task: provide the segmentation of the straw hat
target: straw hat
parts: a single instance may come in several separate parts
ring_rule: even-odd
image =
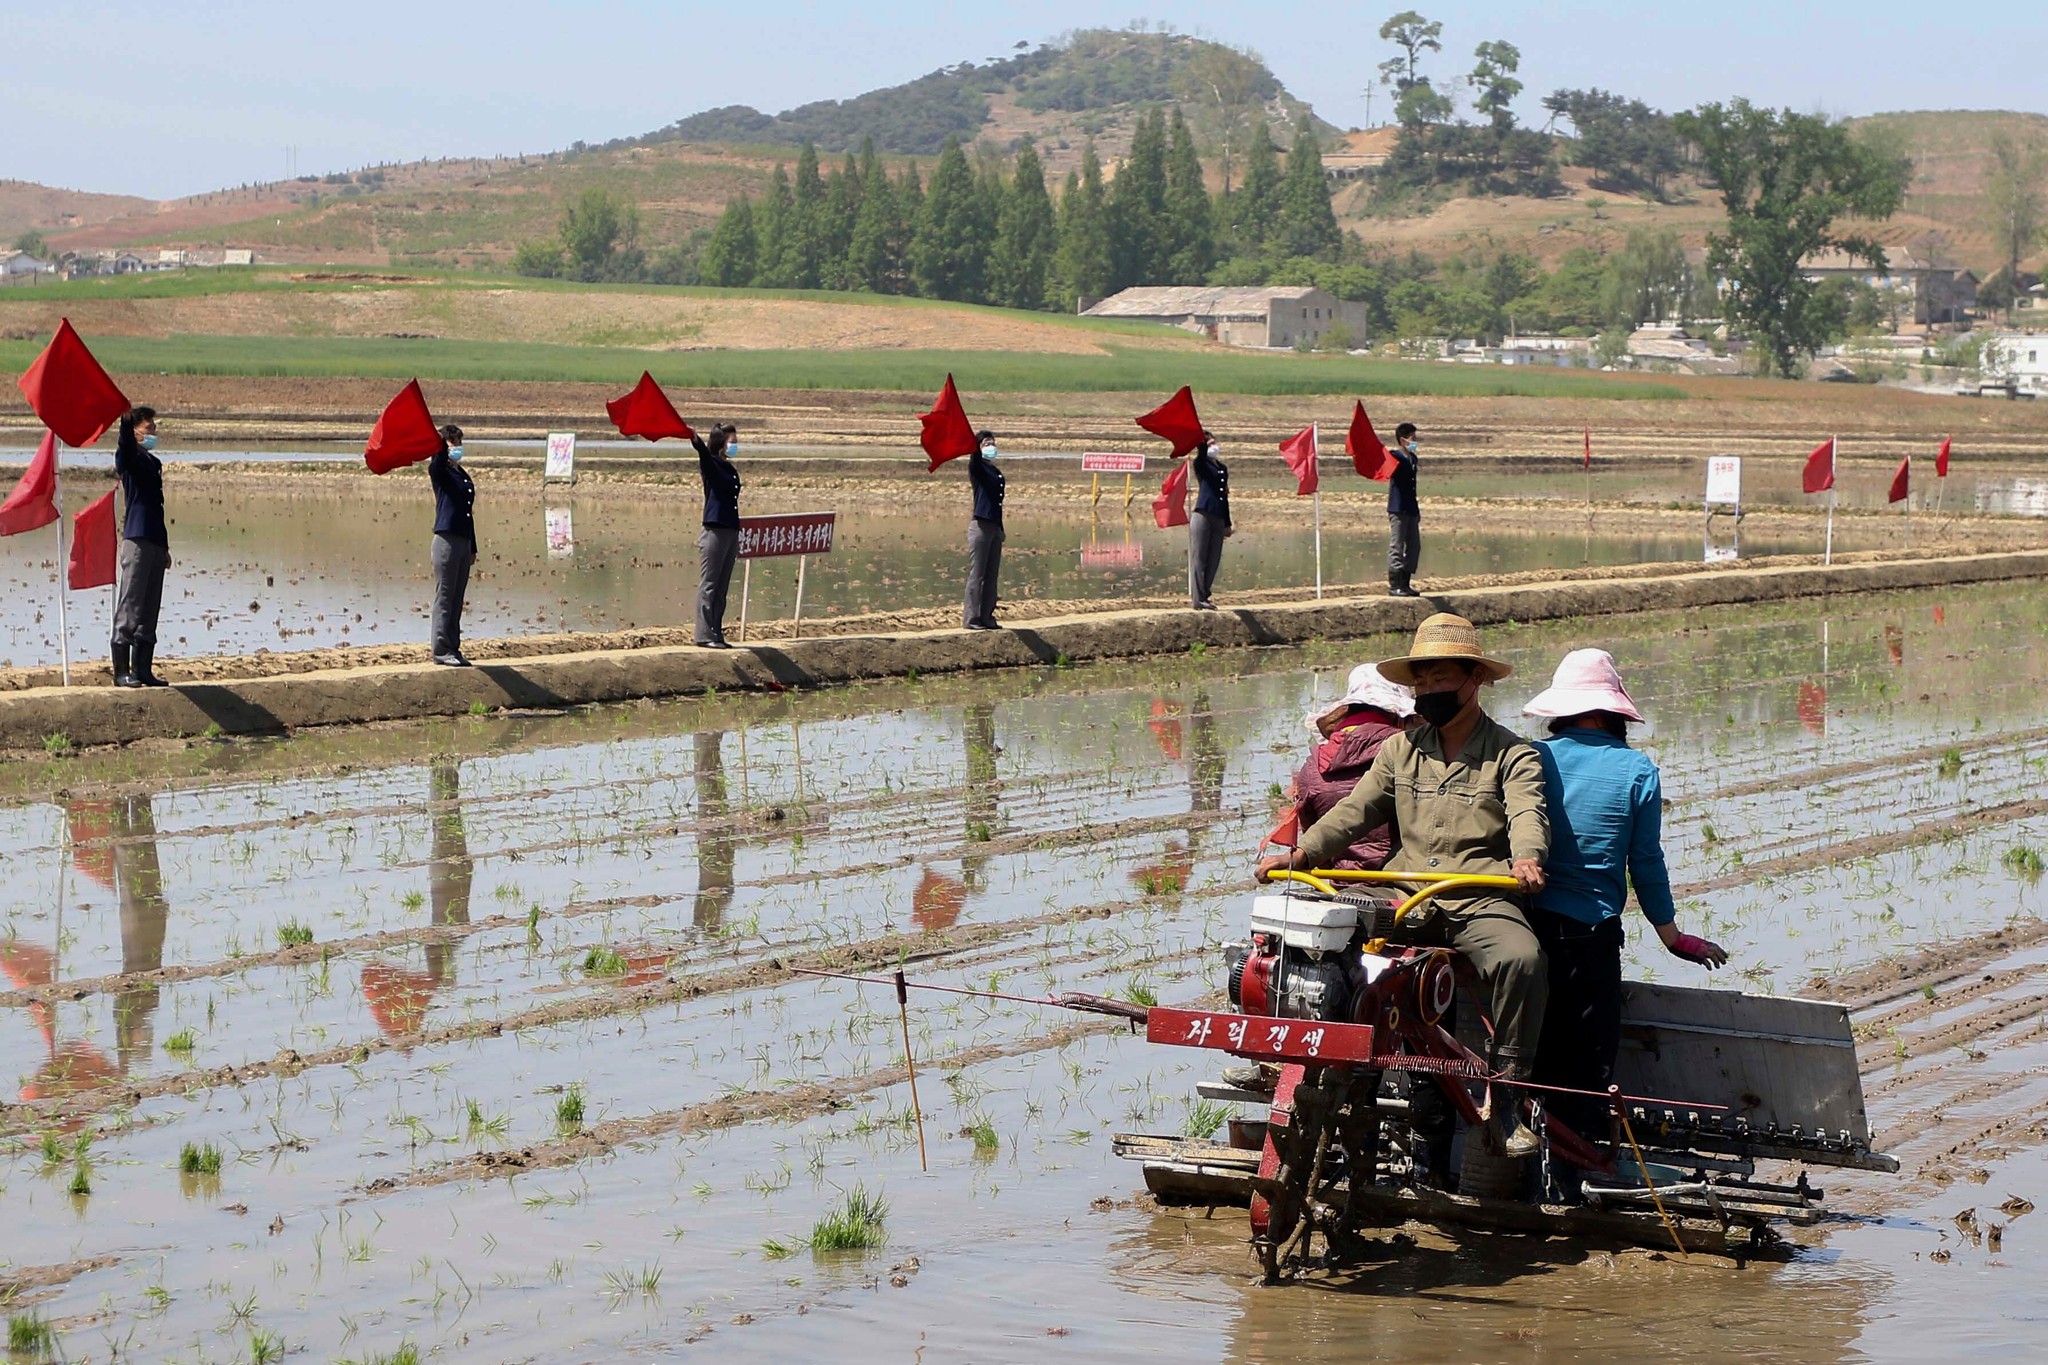
[[[1378,672],[1390,681],[1412,687],[1415,683],[1414,665],[1439,660],[1467,660],[1479,665],[1481,678],[1497,683],[1513,673],[1513,665],[1482,655],[1476,628],[1468,619],[1449,613],[1439,613],[1429,617],[1419,626],[1408,655],[1383,661],[1377,667]]]
[[[1400,721],[1414,713],[1413,692],[1411,688],[1390,682],[1380,676],[1376,665],[1362,664],[1353,669],[1349,677],[1346,693],[1335,701],[1307,713],[1305,720],[1307,727],[1319,736],[1323,735],[1323,723],[1354,706],[1369,706],[1385,712]]]
[[[1612,656],[1604,650],[1588,648],[1568,653],[1556,670],[1550,687],[1533,698],[1523,709],[1523,715],[1555,719],[1572,717],[1595,712],[1609,712],[1639,723],[1644,719],[1623,685]]]

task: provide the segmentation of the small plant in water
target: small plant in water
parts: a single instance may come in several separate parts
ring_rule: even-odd
[[[1964,760],[1960,749],[1952,746],[1941,756],[1937,768],[1938,775],[1944,779],[1953,779],[1961,774]]]
[[[1205,1099],[1198,1099],[1188,1104],[1187,1115],[1183,1125],[1183,1135],[1191,1139],[1207,1139],[1217,1131],[1229,1117],[1229,1109],[1225,1104]]]
[[[209,722],[202,732],[202,737],[208,740],[219,740],[223,734],[222,728],[218,722]]]
[[[992,1122],[985,1113],[976,1113],[964,1131],[964,1135],[971,1137],[977,1153],[992,1152],[1000,1148],[1000,1138]]]
[[[2038,880],[2048,868],[2041,851],[2029,845],[2016,845],[2005,852],[2001,858],[2001,864],[2009,872],[2030,881]]]
[[[51,1132],[43,1135],[40,1142],[40,1150],[45,1165],[52,1167],[63,1164],[69,1155],[57,1133]]]
[[[288,948],[312,943],[314,933],[310,927],[296,920],[290,920],[279,926],[277,933],[280,948]]]
[[[468,714],[475,716],[489,716],[491,709],[487,703],[481,700],[476,700],[471,703],[468,709]]]
[[[187,1142],[181,1149],[179,1167],[181,1173],[189,1175],[218,1176],[222,1168],[223,1158],[221,1150],[214,1144],[209,1143],[202,1146]]]
[[[653,1295],[657,1293],[663,1270],[659,1264],[649,1264],[637,1269],[627,1268],[616,1272],[606,1271],[603,1277],[607,1292],[616,1295],[638,1292],[644,1295]]]
[[[573,1133],[582,1130],[585,1117],[585,1103],[580,1085],[571,1085],[557,1103],[556,1116],[558,1126],[564,1131]]]
[[[1159,1004],[1156,994],[1146,983],[1134,981],[1128,987],[1125,993],[1125,998],[1134,1004],[1148,1008]]]
[[[795,1253],[802,1244],[798,1242],[786,1242],[776,1238],[769,1238],[761,1244],[762,1253],[765,1259],[772,1261],[784,1260]]]
[[[857,1182],[846,1195],[841,1205],[818,1220],[809,1238],[809,1246],[813,1252],[865,1251],[881,1246],[886,1241],[885,1224],[888,1203],[878,1194],[870,1194]]]
[[[167,1037],[162,1045],[165,1051],[181,1058],[189,1058],[196,1046],[196,1038],[192,1029],[186,1028]]]
[[[67,1187],[68,1194],[78,1197],[89,1196],[92,1191],[91,1176],[89,1164],[81,1153],[74,1167],[72,1177]]]
[[[56,757],[65,757],[71,754],[74,746],[69,736],[60,732],[46,735],[43,742],[46,753]]]
[[[9,1319],[8,1341],[10,1354],[39,1359],[54,1355],[57,1338],[54,1328],[37,1313],[13,1314]]]
[[[621,953],[606,945],[589,949],[582,965],[584,973],[589,976],[620,976],[628,972],[628,963]]]
[[[252,1365],[272,1365],[283,1358],[286,1344],[280,1335],[261,1328],[254,1328],[251,1333],[249,1356]]]
[[[993,837],[991,828],[988,823],[979,820],[969,822],[965,829],[965,837],[967,842],[989,842]]]

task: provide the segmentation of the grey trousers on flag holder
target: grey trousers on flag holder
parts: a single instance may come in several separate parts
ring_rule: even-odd
[[[435,534],[431,555],[434,584],[431,649],[435,657],[459,654],[461,643],[461,621],[466,595],[466,588],[476,556],[475,542],[470,539],[447,534]]]
[[[998,570],[1006,534],[1002,523],[979,518],[971,520],[968,538],[968,568],[963,607],[963,626],[993,623],[998,597]]]
[[[1209,606],[1214,583],[1219,569],[1228,524],[1222,520],[1201,512],[1193,512],[1189,521],[1190,605],[1199,608]]]
[[[705,527],[701,530],[699,541],[700,569],[693,642],[702,645],[723,641],[723,620],[727,607],[730,581],[738,555],[739,531],[736,527]]]
[[[112,642],[117,645],[154,645],[165,577],[170,560],[169,549],[156,543],[125,538],[120,541],[117,557],[118,583]]]
[[[1388,579],[1390,587],[1408,588],[1419,565],[1420,547],[1419,517],[1406,517],[1389,515],[1390,535],[1388,557]]]

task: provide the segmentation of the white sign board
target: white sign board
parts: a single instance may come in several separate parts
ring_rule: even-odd
[[[1132,454],[1104,452],[1087,452],[1082,455],[1082,472],[1136,474],[1144,472],[1146,458],[1142,453]]]
[[[1738,547],[1733,545],[1715,546],[1710,545],[1706,549],[1703,562],[1710,563],[1731,563],[1737,561],[1739,556]]]
[[[545,479],[573,480],[576,436],[574,432],[557,432],[548,434],[544,475]]]
[[[567,507],[546,507],[545,512],[545,530],[547,554],[551,558],[573,558],[574,552],[573,522],[571,509]]]
[[[1707,505],[1741,505],[1741,458],[1732,456],[1710,457],[1708,462],[1705,501]]]

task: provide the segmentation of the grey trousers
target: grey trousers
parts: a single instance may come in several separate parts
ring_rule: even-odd
[[[971,521],[968,537],[968,568],[963,607],[963,627],[993,621],[998,598],[998,570],[1006,534],[1002,523],[976,518]]]
[[[1419,565],[1420,547],[1419,517],[1406,517],[1389,515],[1390,534],[1388,556],[1388,579],[1390,586],[1407,586]]]
[[[1501,1069],[1517,1069],[1525,1076],[1536,1060],[1548,1000],[1549,980],[1546,956],[1522,909],[1513,901],[1493,896],[1462,900],[1437,900],[1435,910],[1418,930],[1398,935],[1404,941],[1451,946],[1466,958],[1479,977],[1494,1026],[1493,1058]]]
[[[701,645],[723,640],[723,619],[726,611],[731,577],[738,553],[739,533],[738,528],[706,526],[701,530],[699,541],[700,569],[693,641]]]
[[[119,645],[155,644],[164,580],[170,557],[167,547],[155,543],[123,538],[117,553],[118,586],[112,642]]]
[[[1204,513],[1195,512],[1189,517],[1190,604],[1198,607],[1208,605],[1220,564],[1228,523]]]
[[[467,584],[476,555],[474,540],[437,533],[433,538],[431,555],[434,583],[431,651],[437,657],[461,652],[461,618],[465,601]]]

